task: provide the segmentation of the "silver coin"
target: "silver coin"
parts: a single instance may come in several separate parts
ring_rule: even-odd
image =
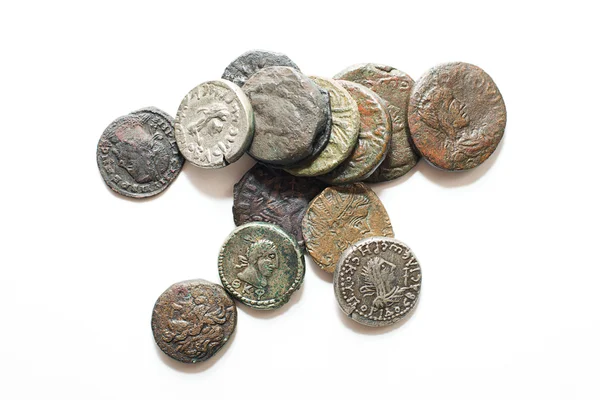
[[[336,297],[343,312],[355,321],[366,326],[377,327],[390,325],[405,317],[414,307],[418,301],[421,285],[421,269],[419,263],[408,246],[393,238],[379,237],[374,237],[360,240],[345,251],[340,258],[334,273],[334,288]]]
[[[254,129],[254,119],[251,105],[248,99],[239,87],[228,81],[220,79],[203,83],[191,90],[185,97],[181,103],[176,116],[175,125],[175,136],[180,150],[185,158],[194,165],[203,168],[222,168],[238,160],[246,151],[252,141]]]

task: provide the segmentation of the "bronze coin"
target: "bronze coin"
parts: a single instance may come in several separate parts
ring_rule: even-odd
[[[441,64],[431,69],[422,76],[413,89],[408,110],[410,132],[414,143],[425,159],[435,166],[447,170],[466,170],[480,165],[493,153],[503,136],[506,123],[506,108],[501,94],[490,76],[477,66],[460,62]]]
[[[361,239],[376,236],[394,237],[393,230],[386,210],[377,195],[362,182],[351,185],[336,187],[329,187],[322,191],[310,204],[302,222],[302,230],[308,252],[321,269],[333,273],[340,256],[349,246]]]

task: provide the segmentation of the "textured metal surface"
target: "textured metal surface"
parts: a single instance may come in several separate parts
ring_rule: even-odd
[[[273,66],[287,66],[299,70],[298,66],[293,62],[284,54],[269,51],[259,50],[251,50],[241,55],[227,66],[221,78],[232,82],[241,88],[251,76],[262,68]]]

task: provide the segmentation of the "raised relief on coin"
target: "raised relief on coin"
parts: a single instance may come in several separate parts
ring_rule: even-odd
[[[234,302],[220,285],[199,279],[180,282],[169,287],[158,299],[154,307],[151,324],[154,337],[157,344],[162,351],[173,359],[187,363],[194,363],[204,361],[210,358],[224,346],[234,332],[237,321],[237,312]]]
[[[292,294],[301,286],[305,271],[304,257],[295,239],[282,229],[275,225],[261,222],[253,222],[241,226],[235,229],[226,240],[219,255],[219,275],[224,286],[229,293],[244,304],[256,309],[272,309],[280,307],[287,302]]]
[[[382,236],[393,237],[393,230],[386,210],[377,195],[363,183],[357,183],[352,185],[325,188],[310,204],[302,222],[302,230],[308,252],[321,269],[333,273],[338,262],[340,255],[351,245],[361,239],[374,236]]]
[[[463,170],[475,167],[483,162],[493,153],[503,136],[506,123],[506,109],[502,96],[490,76],[478,67],[467,63],[457,62],[437,66],[429,70],[417,83],[413,89],[409,105],[409,126],[414,144],[424,157],[434,166],[448,170]]]
[[[107,185],[114,191],[122,195],[135,198],[144,198],[158,194],[167,188],[180,172],[183,165],[184,159],[180,153],[174,137],[172,117],[167,118],[166,113],[150,111],[144,109],[119,118],[114,121],[106,128],[99,141],[97,151],[97,162],[102,177]]]
[[[417,303],[421,287],[421,269],[419,263],[408,247],[397,239],[378,237],[364,239],[354,244],[343,253],[339,261],[334,274],[334,288],[337,300],[343,312],[358,323],[368,326],[377,327],[390,325],[405,317],[414,307]]]
[[[298,66],[284,54],[269,51],[259,50],[254,50],[244,53],[228,65],[221,78],[230,81],[242,88],[245,83],[253,74],[266,67],[275,66],[285,66],[290,67],[299,71]]]
[[[251,105],[242,90],[232,83],[224,80],[215,80],[200,84],[189,92],[181,103],[176,116],[175,129],[175,136],[180,149],[184,157],[190,162],[196,166],[204,168],[220,168],[238,160],[250,146],[254,131],[254,120]]]

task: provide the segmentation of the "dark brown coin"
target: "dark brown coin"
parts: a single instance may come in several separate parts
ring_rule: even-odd
[[[295,238],[302,249],[304,248],[301,224],[309,202],[326,186],[316,179],[295,177],[281,170],[277,170],[257,163],[253,168],[250,169],[234,187],[234,198],[233,211],[234,221],[237,226],[255,221],[269,222],[278,225]]]
[[[176,360],[187,363],[193,363],[205,361],[210,358],[224,346],[234,332],[237,321],[237,312],[234,302],[222,286],[199,279],[176,283],[168,288],[158,299],[154,307],[151,324],[154,337],[157,344],[164,353]]]
[[[284,54],[269,51],[259,50],[254,50],[244,53],[228,65],[223,74],[222,78],[230,81],[241,87],[243,86],[247,79],[262,68],[273,66],[287,66],[299,70],[298,66]]]
[[[506,123],[506,108],[501,94],[490,76],[477,66],[460,62],[441,64],[431,69],[422,76],[413,89],[409,105],[409,127],[414,144],[424,157],[434,166],[448,170],[463,170],[475,167],[483,162],[493,153],[503,136]]]

